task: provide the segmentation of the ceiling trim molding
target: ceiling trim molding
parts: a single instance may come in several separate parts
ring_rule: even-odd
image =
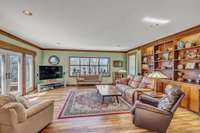
[[[197,33],[199,33],[200,31],[200,24],[195,26],[194,26],[190,28],[184,30],[173,34],[168,35],[168,36],[160,38],[150,42],[144,44],[135,48],[130,49],[126,51],[127,53],[137,49],[140,49],[142,47],[146,47],[144,46],[151,45],[153,43],[154,43],[158,42],[157,43],[165,41],[167,41],[175,39],[179,39],[183,37],[184,36],[191,35]]]
[[[28,54],[36,56],[37,53],[34,51],[28,49],[13,45],[7,42],[1,41],[0,39],[0,48],[7,50],[14,51],[14,52],[18,52]]]
[[[43,50],[46,51],[44,50],[48,51],[46,50],[53,51],[67,51],[80,52],[104,52],[117,53],[128,53],[125,51],[114,51],[100,50],[88,50],[74,49],[61,49],[49,48],[45,48],[41,50]]]
[[[30,42],[25,40],[10,33],[8,33],[8,32],[1,29],[0,30],[0,34],[4,35],[15,40],[20,42],[25,43],[31,46],[39,49],[41,50],[44,49]]]
[[[33,47],[37,48],[41,50],[60,51],[66,51],[83,52],[104,52],[121,53],[127,53],[137,49],[141,49],[140,48],[151,44],[156,42],[160,42],[168,40],[177,39],[182,37],[188,35],[194,34],[200,32],[200,25],[198,25],[193,27],[192,27],[184,30],[167,36],[162,38],[157,39],[153,41],[149,42],[137,47],[129,49],[130,50],[124,51],[115,51],[107,50],[109,51],[105,50],[89,50],[73,49],[64,49],[48,48],[43,48],[36,45],[19,37],[16,36],[1,29],[0,30],[0,34],[4,35],[13,39],[17,41],[19,41],[23,43],[25,43]]]

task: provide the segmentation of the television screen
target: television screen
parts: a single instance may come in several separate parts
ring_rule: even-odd
[[[42,80],[53,79],[62,78],[63,76],[63,67],[61,66],[39,66],[39,79]]]

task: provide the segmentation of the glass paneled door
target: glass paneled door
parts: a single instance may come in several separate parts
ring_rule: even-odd
[[[11,51],[0,50],[0,58],[1,80],[1,93],[4,94],[8,93],[19,94],[21,95],[22,93],[22,55],[19,53],[9,52]]]

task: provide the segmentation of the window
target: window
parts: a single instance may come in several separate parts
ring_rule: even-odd
[[[108,57],[70,57],[69,60],[69,66],[70,76],[87,75],[96,75],[101,74],[103,76],[110,76],[110,58]]]

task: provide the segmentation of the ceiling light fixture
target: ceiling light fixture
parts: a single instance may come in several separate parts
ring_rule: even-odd
[[[22,12],[23,14],[28,16],[32,16],[32,12],[28,10],[23,10]]]
[[[60,42],[56,42],[56,45],[60,45],[61,43]]]
[[[162,24],[166,24],[170,22],[170,20],[166,19],[161,19],[149,17],[145,17],[143,20],[143,21],[148,23],[159,24],[157,25]]]

